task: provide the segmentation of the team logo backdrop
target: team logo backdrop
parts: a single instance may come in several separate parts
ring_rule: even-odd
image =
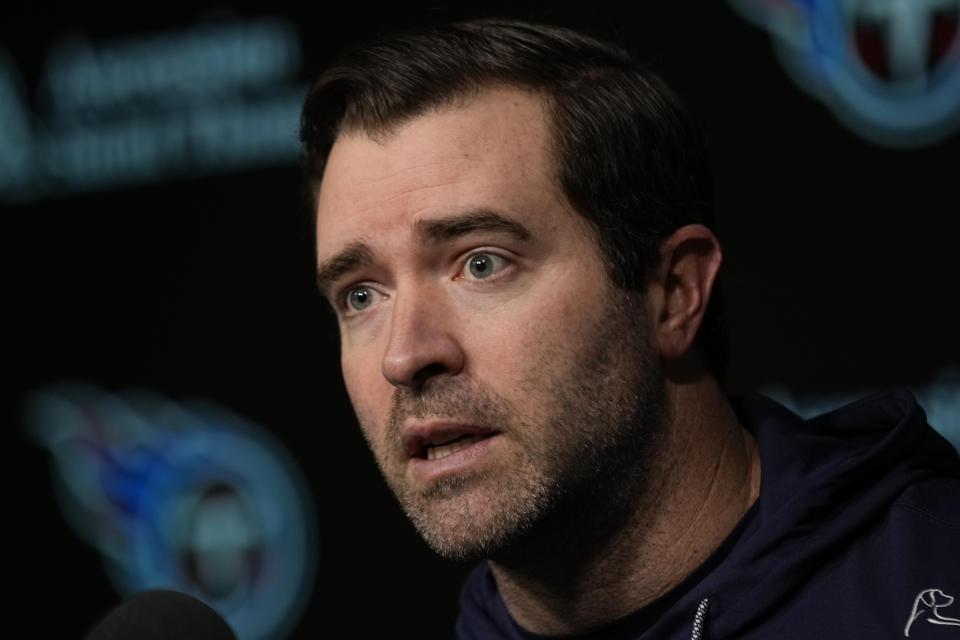
[[[729,0],[742,16],[770,32],[779,59],[796,83],[830,108],[844,123],[861,136],[879,145],[902,148],[920,147],[939,141],[955,131],[960,120],[960,0]]]
[[[294,460],[273,438],[257,426],[212,403],[198,401],[178,403],[150,392],[107,393],[91,386],[72,384],[48,388],[34,395],[28,406],[29,432],[54,455],[55,482],[61,509],[72,528],[102,554],[111,580],[123,595],[158,586],[185,592],[206,602],[224,617],[241,640],[283,637],[298,619],[312,588],[315,565],[315,527],[312,505]]]

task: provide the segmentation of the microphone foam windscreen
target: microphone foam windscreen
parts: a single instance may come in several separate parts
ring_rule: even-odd
[[[236,636],[222,617],[210,607],[194,597],[171,590],[155,589],[137,593],[114,609],[94,627],[85,640],[115,640],[135,638],[139,640],[170,640],[175,639],[236,640]]]

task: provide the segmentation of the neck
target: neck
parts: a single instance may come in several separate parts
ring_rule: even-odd
[[[510,612],[521,626],[531,631],[546,634],[575,633],[619,618],[662,596],[704,562],[736,525],[759,494],[760,462],[753,438],[741,425],[713,377],[705,376],[694,380],[667,381],[668,416],[663,441],[641,491],[611,520],[607,503],[593,495],[571,510],[569,522],[546,523],[547,536],[531,537],[520,551],[490,562],[499,590]],[[607,527],[593,527],[596,522],[605,522]]]

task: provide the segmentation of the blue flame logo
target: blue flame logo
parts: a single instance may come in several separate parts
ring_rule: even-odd
[[[953,133],[960,121],[960,0],[729,0],[744,17],[770,32],[778,57],[797,84],[828,106],[845,124],[861,136],[877,144],[897,148],[912,148],[930,145]]]
[[[137,392],[116,395],[85,385],[74,384],[52,387],[36,393],[28,405],[28,426],[33,437],[49,449],[55,458],[55,478],[62,510],[73,529],[102,553],[111,579],[122,594],[158,587],[180,590],[203,600],[224,616],[241,640],[254,640],[281,636],[295,624],[310,593],[314,575],[316,542],[313,508],[295,463],[286,451],[263,430],[211,403],[198,401],[178,403],[151,393]]]

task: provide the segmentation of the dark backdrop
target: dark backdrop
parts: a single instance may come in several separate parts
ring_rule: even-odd
[[[315,590],[296,636],[443,637],[450,635],[463,568],[435,559],[405,522],[381,481],[358,432],[340,380],[335,327],[313,290],[311,228],[296,166],[215,176],[187,177],[162,183],[3,206],[5,420],[8,511],[4,514],[13,598],[14,627],[33,637],[77,637],[117,600],[97,553],[68,530],[52,498],[49,455],[20,434],[20,403],[26,393],[56,379],[82,379],[112,390],[146,386],[171,397],[207,397],[264,426],[289,447],[305,474],[317,508],[321,549]],[[467,9],[435,9],[398,2],[385,8],[356,3],[264,10],[226,9],[240,18],[285,13],[298,23],[304,47],[304,79],[321,67],[341,45],[391,25],[482,15],[509,15],[582,26],[631,41],[685,98],[712,138],[720,235],[727,253],[723,274],[733,354],[727,385],[735,393],[775,383],[800,392],[846,391],[895,384],[922,385],[946,365],[960,362],[955,306],[958,232],[956,174],[960,136],[916,152],[885,150],[859,139],[792,83],[773,56],[768,37],[720,3],[633,3],[629,10],[591,1],[570,9],[551,3],[487,3]],[[95,39],[186,27],[201,13],[149,3],[108,11],[67,3],[36,8],[5,8],[0,37],[20,68],[31,101],[49,42],[71,30],[82,30]]]

